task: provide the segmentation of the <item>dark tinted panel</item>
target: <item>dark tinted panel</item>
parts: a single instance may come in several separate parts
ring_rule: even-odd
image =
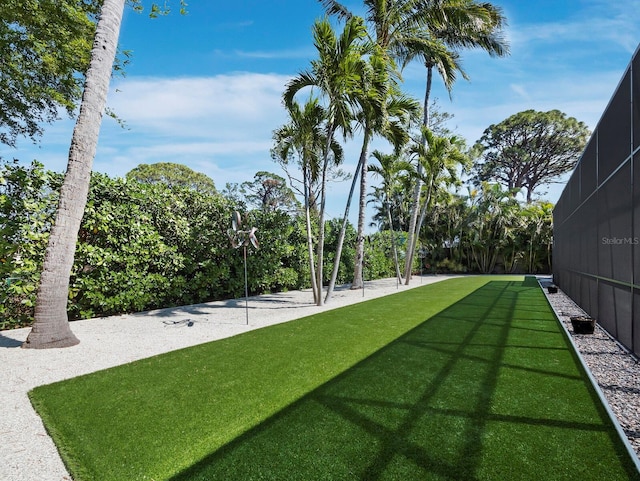
[[[635,283],[640,286],[640,153],[634,156],[633,182],[634,180],[633,197],[633,231],[634,253],[634,263]]]
[[[569,191],[569,203],[571,212],[575,211],[579,206],[581,201],[580,190],[580,166],[575,170],[568,183]]]
[[[631,326],[632,298],[631,289],[607,283],[600,281],[599,297],[600,303],[599,315],[597,321],[610,333],[616,337],[624,345],[630,348],[632,344],[632,331]]]
[[[640,357],[640,291],[635,289],[634,294],[634,313],[633,317],[634,321],[633,330],[633,346],[634,352],[636,356]]]
[[[598,193],[598,215],[599,219],[598,228],[599,247],[598,252],[598,271],[600,276],[630,283],[632,282],[632,262],[633,240],[631,206],[631,173],[630,162],[627,162],[607,183],[601,186]]]
[[[637,55],[633,60],[632,64],[633,74],[633,112],[634,150],[640,146],[640,55]]]
[[[596,188],[597,184],[597,165],[596,161],[597,145],[597,141],[594,135],[590,141],[583,154],[580,164],[581,191],[580,196],[581,201],[583,201],[590,195],[591,195]]]
[[[631,118],[630,71],[628,70],[610,103],[598,126],[598,179],[601,184],[631,153]]]

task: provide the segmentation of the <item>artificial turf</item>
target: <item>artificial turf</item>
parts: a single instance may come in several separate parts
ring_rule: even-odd
[[[538,285],[520,277],[470,277],[453,279],[163,355],[35,389],[29,394],[75,480],[306,480],[575,480],[640,480],[639,476]]]

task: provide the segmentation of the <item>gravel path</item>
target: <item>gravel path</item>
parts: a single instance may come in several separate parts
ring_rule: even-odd
[[[232,300],[118,316],[72,322],[72,330],[82,342],[70,348],[42,350],[19,349],[30,329],[20,329],[0,332],[0,481],[50,481],[71,480],[50,437],[28,400],[27,392],[35,387],[137,360],[165,352],[235,335],[251,330],[291,320],[322,311],[336,308],[446,279],[450,276],[426,276],[413,280],[410,286],[398,286],[394,278],[367,282],[364,292],[338,288],[330,304],[320,308],[312,304],[312,295],[309,290],[250,297],[248,305],[248,324],[244,300]],[[636,451],[640,451],[640,364],[598,328],[594,335],[576,336],[572,334],[574,342],[593,373]],[[582,313],[577,306],[560,291],[547,296],[562,321],[570,325],[569,316]]]
[[[575,334],[569,317],[587,315],[584,311],[559,289],[556,294],[549,294],[547,289],[543,289],[557,316],[569,333],[574,344],[588,367],[634,450],[637,456],[640,456],[640,364],[637,359],[611,337],[597,324],[593,334]],[[541,279],[540,284],[545,287],[552,283],[549,279]]]

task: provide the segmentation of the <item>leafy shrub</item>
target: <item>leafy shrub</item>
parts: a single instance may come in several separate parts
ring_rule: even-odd
[[[227,234],[236,203],[220,194],[158,183],[151,184],[93,173],[87,203],[81,225],[70,282],[68,311],[71,318],[84,318],[197,303],[244,296],[244,269],[243,252],[232,247]],[[54,218],[62,175],[45,171],[40,163],[34,162],[28,167],[5,163],[0,170],[0,270],[2,276],[0,287],[0,328],[5,329],[32,323],[36,292],[50,228]],[[245,214],[251,227],[256,227],[261,249],[248,248],[247,265],[249,292],[254,294],[304,288],[310,286],[304,219],[282,211],[257,209]],[[366,246],[365,278],[369,279],[393,275],[393,264],[387,239],[374,234]],[[355,259],[355,230],[349,225],[346,233],[337,283],[351,283]],[[336,220],[327,222],[325,277],[330,277],[340,224]]]
[[[0,165],[0,329],[20,327],[31,322],[37,287],[48,238],[56,207],[61,176],[44,170],[43,165],[35,161],[29,166],[21,166],[16,163]]]

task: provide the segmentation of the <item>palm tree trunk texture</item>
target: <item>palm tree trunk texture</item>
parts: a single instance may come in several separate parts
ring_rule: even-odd
[[[327,131],[327,140],[324,153],[321,181],[320,200],[319,229],[319,235],[317,249],[317,265],[316,269],[317,287],[317,294],[316,305],[321,306],[324,304],[323,291],[323,262],[325,231],[324,220],[326,200],[326,191],[327,175],[331,145],[335,129],[331,121]]]
[[[388,201],[386,201],[388,218],[392,249],[396,274],[397,279],[399,284],[402,283],[402,276],[400,270],[398,256],[396,241],[395,232],[393,226],[391,211],[391,203]]]
[[[418,220],[418,216],[420,208],[420,196],[422,184],[420,177],[422,173],[422,168],[420,164],[418,166],[418,179],[414,188],[413,199],[410,222],[407,243],[407,248],[405,262],[405,284],[409,285],[411,277],[413,261],[417,239],[419,235]],[[429,125],[429,104],[433,73],[432,67],[427,64],[427,77],[423,110],[423,127],[427,128]],[[422,140],[426,143],[426,139],[424,135]]]
[[[358,225],[356,241],[354,276],[351,288],[354,289],[359,289],[363,287],[364,283],[364,242],[365,238],[364,234],[365,220],[366,195],[367,173],[367,152],[364,150],[362,160],[362,166],[360,187],[359,200],[360,206],[358,220]]]
[[[304,191],[305,213],[305,219],[307,235],[307,244],[310,267],[310,274],[311,282],[314,298],[314,303],[318,302],[317,296],[318,292],[317,287],[317,282],[315,268],[315,262],[313,250],[313,243],[312,228],[310,212],[310,201],[309,188],[310,184],[307,180],[307,173],[303,171],[303,176],[304,182],[303,187]]]
[[[89,67],[87,71],[79,115],[73,132],[66,175],[61,190],[56,220],[51,231],[37,294],[33,328],[22,347],[31,348],[51,348],[72,346],[80,343],[69,327],[67,308],[70,275],[73,265],[77,238],[87,199],[93,161],[96,152],[102,117],[105,108],[124,8],[125,0],[104,0],[97,26]]]
[[[325,303],[331,299],[339,270],[341,256],[346,230],[350,208],[355,187],[358,177],[361,174],[363,165],[366,160],[366,149],[363,149],[360,159],[353,177],[344,213],[343,220],[339,234],[332,273],[327,290],[325,299]]]

